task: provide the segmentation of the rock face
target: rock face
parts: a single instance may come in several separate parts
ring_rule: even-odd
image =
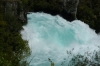
[[[76,20],[77,9],[78,3],[79,5],[79,0],[63,0],[63,8],[69,13],[73,14],[73,15],[75,18]]]
[[[23,9],[22,7],[24,6],[21,4],[20,3],[18,0],[5,0],[7,1],[3,0],[5,1],[4,9],[5,13],[5,15],[9,15],[8,14],[13,16],[17,16],[19,19],[19,20],[23,21],[23,22],[27,20],[25,12],[25,8],[27,11],[30,11],[24,7]],[[79,1],[80,0],[59,0],[61,4],[62,3],[63,4],[59,6],[61,7],[59,7],[61,11],[58,11],[61,16],[70,21],[74,20],[75,19],[76,19],[77,8]],[[47,9],[44,9],[42,8],[44,8],[45,7],[38,9],[41,5],[40,3],[40,6],[37,8],[35,7],[34,9],[34,5],[35,4],[28,3],[32,5],[33,5],[33,7],[31,7],[35,10],[33,12],[37,9],[37,11],[41,11],[45,12],[46,11],[51,14],[54,12],[56,13],[58,12],[53,10],[49,11],[51,10],[48,11],[48,9],[53,8],[51,7],[47,7]],[[50,6],[50,2],[52,1],[46,1]],[[35,2],[33,1],[32,1],[33,3]],[[39,2],[35,3],[38,4],[38,3]],[[27,7],[30,8],[30,6]],[[42,9],[43,9],[44,10],[40,10]],[[58,4],[57,2],[56,4]]]
[[[24,11],[23,8],[22,9],[19,5],[19,2],[16,0],[11,0],[13,1],[7,0],[9,1],[4,1],[4,7],[5,15],[9,15],[19,17],[17,18],[23,22],[27,21],[26,20],[26,17],[24,16],[26,16]]]
[[[13,15],[17,15],[18,4],[17,1],[6,1],[5,4],[5,14],[8,15],[8,14]]]

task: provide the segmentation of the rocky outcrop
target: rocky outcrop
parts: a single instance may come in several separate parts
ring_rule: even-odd
[[[6,1],[5,4],[5,14],[8,15],[8,14],[13,15],[17,15],[18,3],[17,1]]]
[[[79,0],[62,0],[63,2],[63,9],[64,9],[69,13],[71,13],[74,17],[76,20],[77,16],[76,18],[77,11],[77,7],[79,3]]]
[[[34,9],[30,11],[32,11],[35,12],[33,11],[39,12],[37,11],[41,11],[52,14],[58,14],[62,16],[64,18],[70,21],[74,20],[78,17],[76,17],[78,2],[79,4],[79,0],[59,0],[58,4],[57,2],[56,4],[56,0],[55,3],[52,3],[53,7],[55,8],[52,8],[51,3],[50,5],[51,1],[46,1],[45,3],[49,6],[45,7],[47,6],[40,7],[43,5],[41,3],[40,6],[37,0],[37,3],[34,3],[34,1],[32,1],[34,4],[31,4],[31,0],[30,2],[27,3],[32,5],[34,6],[27,6],[27,8],[24,7],[26,6],[24,3],[24,6],[22,5],[23,3],[17,0],[6,0],[5,3],[4,7],[5,15],[9,15],[8,14],[13,16],[17,16],[19,19],[20,20],[23,22],[25,22],[27,20],[26,15],[26,11],[25,13],[26,10],[29,11],[29,9],[33,8]],[[59,5],[59,2],[60,2],[61,5]],[[55,4],[58,6],[54,6]]]
[[[25,22],[27,18],[26,19],[25,10],[24,12],[23,8],[20,7],[20,2],[17,0],[11,0],[13,1],[9,0],[8,1],[4,1],[4,7],[5,15],[15,16],[20,20],[23,22]]]

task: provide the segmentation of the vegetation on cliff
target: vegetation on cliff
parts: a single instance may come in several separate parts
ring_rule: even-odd
[[[97,33],[100,32],[100,0],[87,0],[89,1],[85,0],[81,0],[78,7],[78,11],[77,15],[78,19],[82,20],[83,21],[88,24],[91,28],[96,30]]]
[[[20,66],[20,62],[23,60],[30,54],[30,50],[28,46],[27,41],[25,41],[21,38],[20,31],[22,29],[22,25],[23,25],[21,21],[20,22],[16,16],[12,16],[9,14],[10,15],[5,15],[4,11],[4,7],[2,6],[3,2],[0,2],[0,66]]]

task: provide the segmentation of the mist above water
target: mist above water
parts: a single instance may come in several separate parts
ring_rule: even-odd
[[[74,49],[73,52],[73,54],[81,53],[82,55],[85,51],[89,51],[92,52],[94,50],[98,50],[97,46],[99,46],[100,40],[100,36],[95,33],[95,31],[90,28],[89,27],[88,25],[83,22],[79,20],[75,20],[72,22],[67,21],[58,15],[57,16],[53,16],[49,14],[43,13],[32,13],[27,15],[28,19],[28,21],[27,25],[23,26],[23,29],[25,29],[21,31],[21,34],[23,39],[28,41],[29,46],[31,49],[32,53],[30,57],[28,58],[28,62],[30,62],[30,65],[31,66],[50,66],[50,62],[48,60],[49,57],[55,64],[55,66],[61,66],[61,64],[66,58],[66,60],[65,64],[69,63],[70,58],[68,58],[67,50],[71,50]],[[31,63],[30,61],[32,59]],[[72,57],[71,55],[70,57]]]

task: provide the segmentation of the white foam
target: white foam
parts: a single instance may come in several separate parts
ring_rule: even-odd
[[[32,13],[27,15],[28,19],[28,24],[22,27],[25,29],[21,31],[22,37],[24,40],[28,40],[28,43],[32,51],[32,53],[30,57],[29,56],[28,61],[35,55],[34,59],[31,61],[30,66],[50,66],[50,62],[48,60],[49,57],[55,64],[55,66],[60,66],[61,64],[64,60],[65,59],[67,59],[66,63],[68,63],[68,56],[66,52],[68,51],[66,50],[72,50],[74,47],[73,54],[75,54],[79,53],[84,54],[84,52],[88,50],[88,51],[93,52],[91,51],[99,49],[96,47],[99,45],[100,41],[100,36],[95,33],[95,31],[90,28],[89,27],[88,25],[83,22],[79,20],[76,20],[72,22],[67,21],[61,17],[57,15],[58,16],[52,16],[48,14],[42,13]],[[70,56],[71,58],[71,55]]]

